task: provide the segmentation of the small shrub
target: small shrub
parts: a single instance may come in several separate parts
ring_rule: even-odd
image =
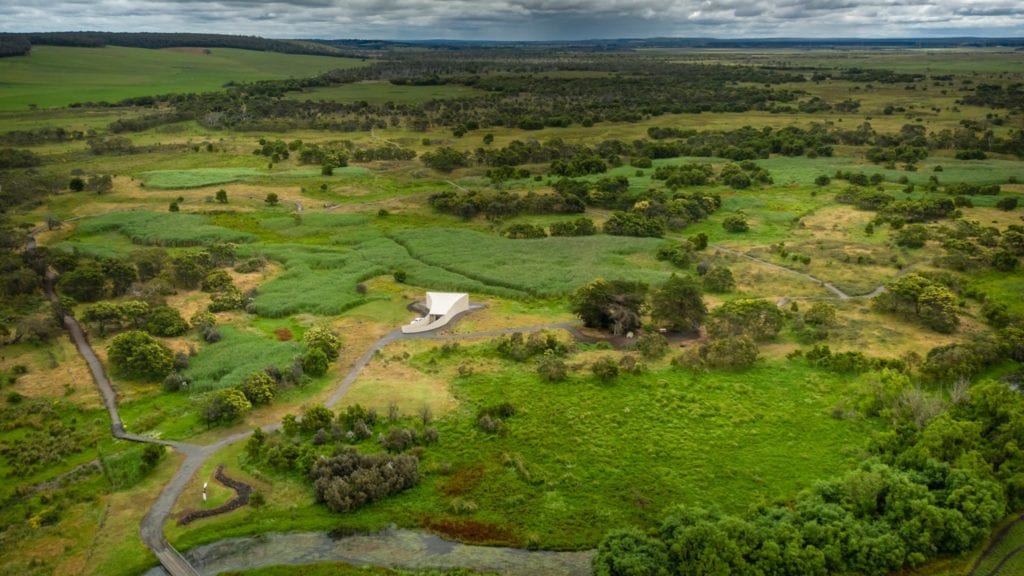
[[[606,356],[599,359],[592,364],[591,369],[594,375],[599,381],[607,383],[613,381],[619,375],[619,365],[611,356]]]

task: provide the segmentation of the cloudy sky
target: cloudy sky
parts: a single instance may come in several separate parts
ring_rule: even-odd
[[[864,38],[930,36],[1024,36],[1024,0],[382,0],[300,0],[288,2],[254,0],[5,0],[0,31],[93,30],[118,31],[167,31],[248,34],[280,38],[335,38],[536,40],[672,36],[679,37],[851,37]]]

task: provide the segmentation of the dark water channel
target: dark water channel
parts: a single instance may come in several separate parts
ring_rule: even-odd
[[[411,530],[393,529],[375,533],[335,537],[325,532],[306,532],[272,533],[255,537],[225,539],[190,550],[183,555],[203,576],[213,576],[223,571],[248,569],[281,564],[297,565],[333,561],[339,561],[357,565],[369,565],[413,569],[434,569],[465,568],[514,576],[586,576],[590,574],[593,551],[559,552],[469,545],[446,540],[431,534]],[[147,571],[144,576],[162,576],[166,574],[160,566]]]

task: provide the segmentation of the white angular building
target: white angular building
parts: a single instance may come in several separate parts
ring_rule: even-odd
[[[427,292],[425,301],[428,311],[426,316],[414,320],[410,323],[401,327],[402,333],[416,333],[425,332],[440,328],[446,325],[459,314],[469,310],[469,297],[467,293]]]

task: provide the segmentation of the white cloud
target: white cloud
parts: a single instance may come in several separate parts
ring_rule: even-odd
[[[862,37],[960,35],[1024,35],[1024,3],[1014,0],[489,0],[299,0],[288,2],[266,0],[6,0],[2,31],[81,30],[206,32],[262,35],[267,37],[374,38],[409,39],[421,38],[560,39],[660,36],[777,37]]]

